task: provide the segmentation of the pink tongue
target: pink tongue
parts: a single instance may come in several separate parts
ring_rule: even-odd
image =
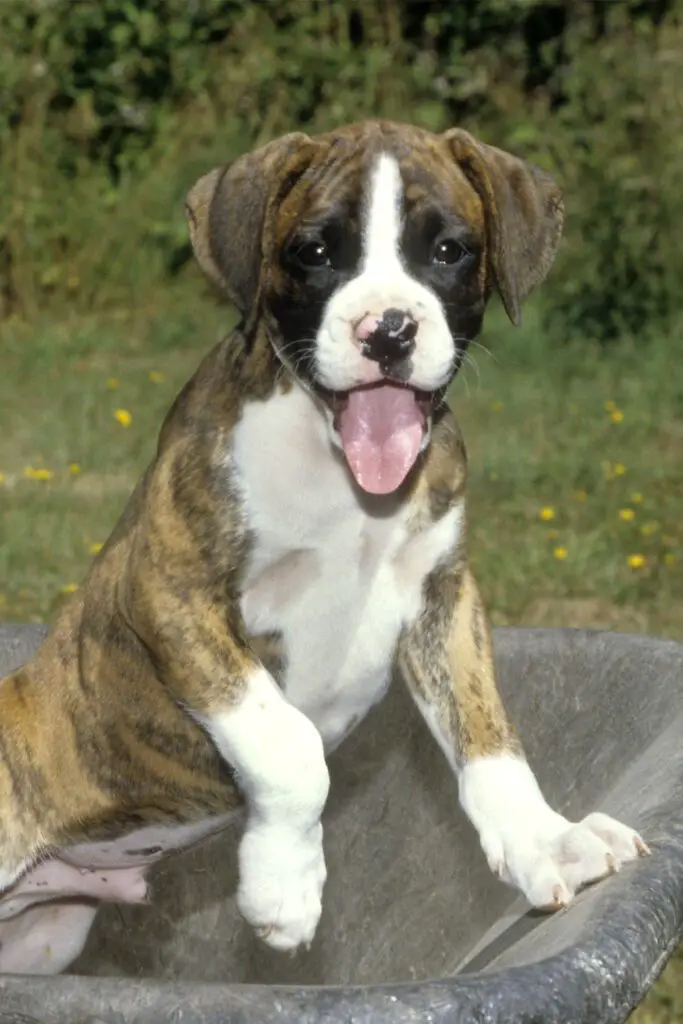
[[[400,486],[418,457],[423,436],[424,418],[417,404],[414,393],[410,389],[388,385],[360,389],[349,392],[347,402],[340,414],[338,424],[343,448],[349,465],[360,487],[373,494],[389,494]]]

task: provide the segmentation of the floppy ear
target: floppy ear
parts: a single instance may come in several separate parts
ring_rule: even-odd
[[[549,174],[499,149],[480,143],[464,130],[454,129],[445,133],[445,137],[458,164],[483,201],[487,224],[489,256],[494,281],[510,320],[517,326],[520,322],[520,308],[524,299],[545,277],[555,257],[561,236],[564,219],[564,207],[561,190]]]
[[[239,158],[227,166],[215,169],[199,179],[187,194],[185,206],[193,249],[199,265],[208,277],[230,296],[239,311],[246,314],[250,309],[257,294],[263,251],[263,238],[269,204],[284,194],[309,162],[313,145],[309,137],[302,133],[291,133]]]

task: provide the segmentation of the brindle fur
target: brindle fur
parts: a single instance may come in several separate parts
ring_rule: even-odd
[[[187,197],[190,226],[197,258],[209,276],[228,291],[243,315],[242,325],[212,351],[177,398],[161,429],[157,453],[81,588],[65,605],[35,658],[0,685],[0,865],[10,871],[53,847],[125,833],[144,823],[193,821],[228,811],[241,801],[229,768],[187,710],[204,714],[239,701],[247,676],[261,659],[278,676],[285,657],[277,636],[247,637],[239,610],[240,590],[251,542],[231,464],[231,436],[243,404],[292,385],[282,363],[273,304],[293,287],[278,258],[280,247],[303,218],[314,218],[357,185],[362,163],[382,147],[395,153],[408,184],[406,202],[418,206],[438,193],[481,240],[482,259],[464,297],[462,329],[469,339],[478,329],[488,293],[497,286],[513,317],[527,291],[543,276],[561,229],[561,199],[549,179],[457,130],[441,137],[405,126],[370,121],[313,139],[296,133],[203,178]],[[496,692],[489,629],[461,544],[450,567],[437,570],[426,583],[423,615],[400,641],[400,660],[419,696],[434,705],[460,759],[518,747]],[[436,416],[432,443],[406,493],[416,526],[439,518],[463,498],[466,476],[465,448],[454,420],[444,405]]]

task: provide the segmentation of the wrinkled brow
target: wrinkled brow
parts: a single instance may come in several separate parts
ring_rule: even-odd
[[[294,226],[292,235],[305,235],[323,231],[326,227],[347,224],[353,227],[357,226],[362,207],[362,199],[358,188],[355,193],[350,190],[344,193],[332,193],[328,188],[323,191],[311,192],[308,202],[302,209],[299,223]]]

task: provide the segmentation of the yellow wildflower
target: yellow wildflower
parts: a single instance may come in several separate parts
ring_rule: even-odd
[[[88,543],[88,550],[91,555],[95,555],[99,553],[102,549],[104,543],[98,542]]]
[[[36,468],[29,466],[23,470],[25,478],[40,481],[47,481],[51,480],[54,474],[50,469],[44,468]]]
[[[627,467],[622,463],[617,462],[613,464],[609,462],[603,462],[602,466],[606,481],[607,480],[612,480],[627,473]]]
[[[0,487],[5,481],[5,477],[3,473],[1,471],[0,473]]]
[[[553,520],[555,517],[555,509],[550,506],[546,506],[541,508],[539,512],[539,516],[542,520],[547,521]]]
[[[643,497],[642,493],[638,492],[633,492],[630,496],[632,503],[639,504],[643,502]]]
[[[631,569],[637,569],[646,566],[647,560],[645,556],[641,554],[630,554],[627,559],[627,563]]]
[[[164,373],[157,371],[152,371],[148,374],[149,380],[153,383],[160,383],[164,381],[165,377]]]
[[[635,517],[635,511],[630,508],[623,508],[619,510],[619,518],[623,521],[633,521]]]
[[[75,462],[71,462],[68,466],[68,470],[70,475],[78,475],[81,471],[81,467],[79,463]]]
[[[618,409],[614,409],[610,414],[610,420],[614,423],[620,423],[624,420],[624,415],[622,411]]]
[[[120,385],[120,381],[115,377],[108,377],[106,383],[106,387],[110,390],[114,390],[118,389]]]
[[[74,582],[70,582],[61,587],[61,593],[67,595],[72,594],[76,592],[78,588],[78,584]]]
[[[558,546],[554,548],[553,552],[555,559],[562,560],[566,558],[568,554],[567,548],[562,546]]]
[[[132,414],[128,410],[122,409],[117,409],[114,413],[114,417],[121,426],[125,427],[129,427],[132,422]]]

